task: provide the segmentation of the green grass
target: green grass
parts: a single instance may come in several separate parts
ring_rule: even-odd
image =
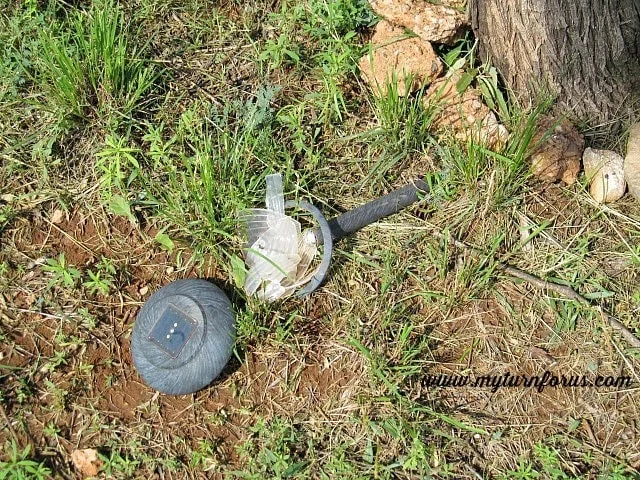
[[[180,116],[173,135],[161,128],[151,127],[144,137],[148,154],[152,160],[149,170],[150,174],[144,180],[144,194],[148,196],[141,204],[149,204],[158,207],[158,213],[196,242],[196,246],[217,245],[214,255],[225,255],[225,244],[230,248],[241,227],[237,216],[240,210],[263,201],[264,176],[275,171],[282,173],[288,188],[295,184],[304,189],[306,177],[294,171],[292,154],[283,149],[277,138],[269,103],[275,91],[268,87],[258,91],[258,101],[232,105],[222,111],[210,106],[197,104]],[[163,172],[157,177],[154,172]]]
[[[502,478],[527,480],[541,478],[549,478],[555,480],[566,480],[584,478],[583,476],[570,471],[559,450],[552,445],[540,442],[534,445],[531,459],[520,458],[518,468],[507,472]],[[596,473],[595,478],[602,479],[616,479],[637,478],[637,476],[629,477],[625,470],[625,466],[620,464],[615,465],[608,464],[601,471]]]
[[[17,445],[13,441],[6,447],[9,457],[8,461],[0,461],[0,479],[5,480],[38,480],[48,478],[52,473],[50,469],[46,468],[42,462],[38,462],[30,458],[31,449],[29,445],[23,450],[18,449]]]
[[[387,86],[385,91],[374,96],[373,101],[374,112],[379,126],[365,133],[362,139],[367,142],[372,150],[380,152],[375,162],[370,168],[368,174],[362,182],[375,184],[399,171],[403,170],[410,161],[435,142],[430,129],[434,111],[425,111],[422,105],[422,92],[418,93],[416,97],[398,95],[397,78]]]
[[[125,23],[122,10],[112,0],[106,0],[93,4],[89,11],[73,11],[65,21],[53,25],[40,33],[39,40],[43,52],[37,70],[37,81],[44,86],[46,97],[46,107],[52,110],[61,120],[85,120],[96,115],[109,118],[114,113],[126,118],[137,106],[154,85],[154,66],[142,57],[145,45],[137,46],[130,39],[137,33]]]

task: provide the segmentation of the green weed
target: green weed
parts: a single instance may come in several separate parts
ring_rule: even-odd
[[[61,432],[61,430],[52,422],[50,422],[44,427],[43,432],[46,436],[57,441]]]
[[[510,470],[505,474],[500,476],[501,479],[512,479],[516,478],[525,480],[541,478],[557,480],[575,480],[585,477],[580,474],[568,473],[569,465],[564,460],[557,448],[543,442],[539,442],[533,445],[531,459],[532,460],[528,460],[523,457],[519,458],[519,466],[517,470]],[[624,464],[613,462],[607,462],[607,464],[603,465],[597,470],[590,472],[594,478],[603,479],[612,479],[637,478],[637,475],[629,475]],[[590,461],[587,454],[585,460]]]
[[[387,85],[384,91],[378,92],[373,99],[374,113],[378,122],[379,126],[363,134],[361,139],[367,142],[371,151],[378,152],[376,162],[373,164],[363,182],[379,182],[381,178],[389,178],[389,173],[401,171],[412,159],[428,150],[434,141],[430,129],[434,113],[433,109],[425,110],[422,105],[422,92],[418,92],[417,96],[400,95],[398,89],[398,79],[394,78]]]
[[[303,168],[307,171],[311,172],[315,171],[321,167],[323,158],[322,155],[323,148],[319,141],[321,133],[321,127],[308,125],[307,117],[312,109],[310,105],[305,101],[301,101],[290,105],[287,105],[278,110],[275,116],[275,121],[278,129],[283,132],[283,141],[287,142],[287,147],[298,155],[302,155],[303,159],[300,163],[299,168]]]
[[[0,205],[0,234],[7,227],[16,215],[15,211],[10,207],[12,206],[8,205]]]
[[[262,61],[267,61],[272,69],[276,69],[283,65],[295,65],[300,62],[300,56],[297,51],[297,46],[292,43],[289,36],[285,34],[280,34],[277,40],[268,40],[258,58]]]
[[[0,15],[0,105],[5,101],[10,101],[18,97],[18,92],[25,87],[28,81],[28,72],[31,67],[34,56],[34,46],[33,35],[25,35],[25,32],[34,33],[45,24],[44,18],[37,17],[33,8],[26,8],[22,11],[18,10],[14,15]]]
[[[247,468],[244,472],[236,471],[230,473],[235,477],[248,479],[275,478],[279,479],[288,478],[308,478],[306,472],[313,457],[313,451],[306,450],[312,445],[304,445],[301,441],[299,430],[293,425],[283,418],[276,417],[269,423],[261,419],[251,428],[255,437],[238,446],[238,451],[247,461]],[[305,449],[305,456],[301,455],[297,447]]]
[[[339,0],[330,2],[325,0],[307,0],[306,5],[304,16],[305,20],[301,28],[310,34],[312,38],[323,40],[330,38],[339,39],[352,32],[356,32],[364,27],[372,26],[377,20],[367,0]]]
[[[6,462],[0,460],[0,480],[43,480],[49,478],[52,473],[50,469],[46,468],[42,462],[38,462],[29,458],[31,451],[31,446],[29,445],[22,451],[19,450],[17,444],[11,440],[5,450],[8,454],[9,458]]]
[[[136,459],[121,455],[119,451],[113,450],[107,454],[99,453],[99,457],[102,461],[101,472],[102,472],[109,477],[111,477],[117,474],[121,474],[128,478],[134,475],[140,465],[140,461]]]
[[[272,68],[287,64],[306,68],[321,83],[322,88],[306,95],[305,100],[310,102],[319,109],[319,123],[342,122],[348,109],[342,86],[347,80],[355,78],[357,71],[357,63],[363,51],[357,36],[358,30],[375,23],[375,17],[367,2],[359,0],[343,0],[331,2],[324,0],[307,0],[303,2],[283,2],[279,12],[269,17],[279,32],[277,40],[268,40],[260,52],[260,58],[269,60]],[[294,44],[291,38],[300,38]],[[297,33],[302,31],[303,39]]]
[[[105,147],[96,154],[96,169],[101,175],[100,180],[104,197],[109,200],[115,188],[118,191],[126,191],[131,184],[140,173],[140,166],[136,157],[141,151],[137,148],[129,146],[129,138],[116,135],[108,135],[105,141]]]
[[[198,447],[192,451],[189,463],[190,467],[195,468],[200,468],[205,471],[209,471],[215,468],[217,464],[216,459],[217,455],[216,450],[216,445],[208,440],[203,440],[198,443]]]
[[[91,269],[87,270],[88,280],[83,281],[83,286],[89,290],[93,294],[99,293],[103,295],[108,295],[114,285],[114,277],[116,273],[115,267],[109,259],[103,256],[100,262],[95,266],[95,270]]]
[[[52,278],[49,283],[49,287],[56,285],[62,286],[66,288],[73,288],[77,282],[81,279],[82,275],[79,270],[69,265],[63,252],[59,254],[58,259],[52,258],[46,260],[46,265],[42,266],[43,271],[47,272],[52,274]]]
[[[276,90],[265,88],[254,101],[228,105],[223,111],[204,104],[196,104],[181,116],[172,134],[164,128],[151,127],[145,137],[147,151],[154,169],[143,174],[144,189],[150,203],[156,204],[160,214],[192,241],[197,250],[205,249],[225,259],[240,230],[237,218],[238,211],[250,205],[258,205],[264,202],[264,175],[274,171],[281,172],[287,182],[295,178],[299,189],[306,184],[302,177],[294,174],[292,155],[282,147],[272,126],[273,116],[269,102]]]

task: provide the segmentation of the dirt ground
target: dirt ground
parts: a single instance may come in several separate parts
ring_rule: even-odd
[[[175,397],[159,394],[144,384],[132,365],[129,336],[141,304],[158,288],[176,278],[221,278],[214,265],[203,262],[180,264],[176,257],[152,245],[154,227],[139,228],[123,218],[101,217],[76,207],[67,217],[51,222],[54,213],[38,210],[8,231],[1,258],[14,267],[10,285],[2,294],[5,341],[0,350],[3,365],[30,373],[26,379],[11,374],[2,378],[3,396],[17,406],[25,389],[35,395],[30,413],[20,419],[29,435],[16,434],[20,443],[38,445],[43,452],[56,451],[50,462],[61,467],[75,448],[104,444],[105,429],[126,429],[128,436],[137,431],[149,443],[173,445],[179,437],[193,450],[204,440],[215,445],[214,463],[231,466],[238,462],[237,446],[249,438],[256,418],[266,423],[276,417],[301,418],[310,423],[338,424],[370,406],[358,399],[371,395],[365,360],[341,338],[331,314],[350,302],[320,291],[305,304],[305,324],[297,326],[302,345],[295,349],[285,344],[266,343],[240,351],[213,386],[192,395]],[[486,374],[540,375],[545,371],[579,376],[589,372],[617,376],[631,368],[634,385],[638,380],[629,360],[611,336],[610,330],[595,316],[581,317],[575,330],[558,339],[551,327],[557,320],[547,312],[540,317],[534,306],[541,292],[526,284],[503,279],[494,288],[500,295],[465,302],[462,308],[453,306],[448,316],[417,298],[409,310],[422,319],[424,331],[413,333],[431,337],[432,353],[421,365],[431,375],[470,372],[476,377]],[[570,388],[520,389],[434,389],[418,377],[405,385],[407,396],[494,434],[488,437],[472,434],[455,436],[454,446],[465,456],[483,464],[502,461],[517,443],[570,431],[579,443],[566,451],[576,468],[589,468],[581,457],[590,451],[616,458],[626,458],[631,468],[640,469],[640,454],[628,446],[638,444],[638,387],[623,389]],[[42,257],[57,257],[62,252],[70,264],[88,268],[103,256],[113,259],[118,271],[119,294],[56,299],[56,288],[47,287],[47,275],[41,271]],[[60,344],[72,346],[61,363],[53,368],[45,361],[54,357]],[[58,445],[52,446],[45,428],[54,423]],[[537,318],[534,323],[514,323],[514,318]],[[45,298],[58,308],[38,308]],[[86,328],[87,315],[96,319],[95,327]],[[12,431],[3,430],[0,441],[10,440]],[[375,293],[381,280],[371,278],[371,287]],[[558,204],[540,196],[546,206]],[[464,262],[464,251],[454,262]],[[542,212],[537,205],[530,214]],[[160,468],[156,478],[165,478]],[[187,248],[181,258],[189,258]]]

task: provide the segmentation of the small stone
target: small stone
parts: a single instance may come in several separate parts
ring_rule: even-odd
[[[583,154],[583,162],[585,174],[590,181],[590,193],[596,202],[603,203],[615,202],[623,196],[626,189],[626,183],[624,179],[624,159],[615,152],[607,150],[598,150],[587,148]]]
[[[480,130],[480,140],[491,149],[495,151],[500,151],[505,147],[510,135],[506,127],[498,122],[494,112],[489,112],[489,113],[482,122]]]
[[[451,45],[460,38],[463,27],[467,24],[466,15],[460,11],[450,7],[428,3],[424,0],[376,0],[371,2],[372,9],[379,15],[395,25],[400,25],[411,30],[428,42],[442,43]]]
[[[149,289],[149,287],[148,286],[144,286],[139,289],[139,294],[142,296],[146,295],[148,293]]]
[[[372,39],[372,53],[361,58],[359,65],[363,78],[374,90],[385,90],[386,86],[396,78],[398,94],[404,96],[429,83],[442,74],[443,65],[430,43],[420,38],[407,38],[403,29],[396,27],[383,20],[376,25],[376,29]],[[411,77],[410,85],[404,81]]]
[[[542,118],[538,125],[536,132],[531,141],[532,146],[537,146],[530,158],[532,173],[543,181],[554,182],[561,180],[570,185],[574,183],[580,170],[580,160],[583,152],[584,140],[582,136],[572,124],[566,119],[559,120],[549,116]]]
[[[72,462],[81,475],[85,477],[96,477],[103,462],[99,459],[97,450],[91,449],[84,449],[82,450],[74,450],[71,455]]]
[[[51,217],[51,221],[53,224],[57,224],[61,223],[64,217],[64,213],[61,209],[56,209],[53,213]]]
[[[629,187],[629,191],[633,197],[640,201],[640,123],[636,123],[630,127],[626,156],[624,160],[624,177]]]

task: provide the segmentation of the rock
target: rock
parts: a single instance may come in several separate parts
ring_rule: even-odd
[[[571,123],[565,119],[559,120],[553,117],[547,116],[542,118],[532,139],[531,145],[536,147],[530,158],[532,173],[542,180],[550,182],[561,180],[569,185],[574,183],[580,170],[580,164],[584,143],[583,137]]]
[[[506,127],[498,122],[497,118],[493,112],[489,112],[489,113],[482,122],[480,130],[480,142],[486,145],[491,149],[495,151],[498,151],[503,149],[509,139],[509,133]]]
[[[96,477],[103,462],[99,459],[97,450],[91,449],[84,449],[82,450],[74,450],[71,455],[71,458],[74,465],[83,477]]]
[[[435,108],[436,112],[432,121],[432,125],[436,131],[453,130],[455,138],[466,143],[472,137],[476,143],[483,143],[493,149],[501,148],[507,141],[509,134],[505,127],[498,122],[496,117],[482,101],[480,91],[473,88],[466,88],[462,93],[458,92],[457,85],[462,77],[462,73],[458,71],[452,73],[447,77],[436,81],[430,86],[424,99],[425,108]]]
[[[588,147],[583,154],[583,162],[585,174],[590,181],[590,195],[599,203],[606,203],[615,202],[623,196],[626,188],[626,183],[624,179],[623,167],[624,159],[615,152],[607,150],[595,150]]]
[[[361,58],[359,66],[364,79],[376,92],[379,88],[384,92],[388,83],[392,81],[395,75],[397,79],[398,94],[403,96],[429,83],[442,74],[443,65],[430,43],[418,37],[405,39],[404,29],[392,25],[388,22],[383,20],[377,24],[375,32],[372,38],[372,53]],[[411,82],[408,86],[405,81],[411,75]]]
[[[489,114],[489,108],[482,103],[480,93],[476,89],[467,88],[462,92],[458,92],[457,85],[461,78],[461,72],[454,72],[445,78],[435,81],[428,90],[424,100],[425,107],[437,108],[437,112],[432,125],[438,130],[448,127],[453,127],[456,132],[480,122]]]
[[[54,224],[58,224],[62,222],[64,218],[64,212],[59,209],[55,209],[51,217],[51,222]]]
[[[640,123],[635,123],[630,129],[626,156],[624,160],[624,176],[629,188],[629,192],[638,200],[640,200]]]
[[[466,9],[467,0],[444,0],[440,2],[441,4],[461,11],[463,13]]]
[[[385,20],[380,20],[376,25],[373,35],[371,38],[371,43],[381,46],[401,40],[405,37],[405,29],[401,27],[396,26]]]
[[[422,0],[374,0],[370,3],[375,12],[393,24],[400,25],[409,29],[427,41],[451,45],[459,38],[463,28],[466,24],[466,15],[458,10],[442,5],[435,5]]]

